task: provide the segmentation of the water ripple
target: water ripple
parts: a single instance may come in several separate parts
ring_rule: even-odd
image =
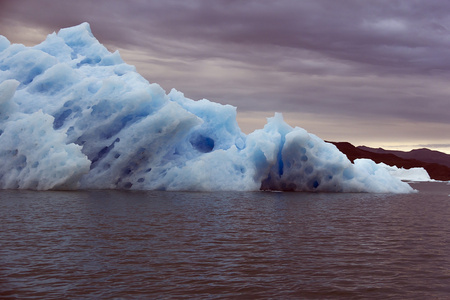
[[[93,191],[85,192],[48,192],[0,191],[0,298],[44,299],[78,298],[214,298],[296,298],[311,299],[336,298],[445,299],[450,293],[450,205],[447,197],[450,187],[443,184],[419,184],[420,193],[409,195],[262,193],[194,193]]]

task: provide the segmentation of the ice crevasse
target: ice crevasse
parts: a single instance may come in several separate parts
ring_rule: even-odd
[[[194,101],[185,97],[181,92],[174,90],[167,94],[158,84],[150,83],[137,73],[134,67],[123,62],[118,52],[110,53],[93,35],[87,22],[49,35],[42,43],[33,47],[10,43],[5,37],[0,36],[0,189],[113,189],[218,191],[235,190],[244,191],[267,190],[296,191],[406,193],[414,191],[409,185],[391,176],[385,169],[366,159],[355,160],[354,165],[334,146],[298,127],[293,128],[284,122],[281,114],[275,114],[263,128],[246,135],[238,127],[235,107],[202,100]]]

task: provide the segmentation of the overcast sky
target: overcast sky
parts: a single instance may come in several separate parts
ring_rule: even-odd
[[[403,1],[313,0],[309,1],[291,0],[264,1],[238,0],[121,1],[107,0],[86,1],[80,0],[0,0],[0,34],[5,36],[12,42],[30,46],[40,43],[47,35],[62,28],[89,22],[94,36],[111,51],[119,50],[126,63],[135,65],[139,73],[151,82],[159,83],[168,93],[173,87],[195,100],[203,98],[238,107],[238,122],[246,134],[263,126],[274,112],[282,112],[290,125],[302,127],[326,140],[347,141],[356,144],[406,150],[421,147],[429,147],[450,153],[450,2],[427,0],[420,1],[408,0]]]

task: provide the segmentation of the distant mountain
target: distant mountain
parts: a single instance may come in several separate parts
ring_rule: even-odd
[[[361,146],[357,147],[347,142],[329,142],[333,144],[353,162],[356,158],[368,158],[378,163],[382,162],[388,165],[400,167],[407,169],[414,167],[423,167],[428,173],[432,179],[438,180],[449,181],[450,179],[450,166],[446,164],[450,163],[450,155],[440,152],[427,149],[419,149],[408,152],[386,150],[379,148],[378,149]],[[401,157],[405,155],[412,158]]]
[[[367,151],[376,153],[385,154],[389,153],[405,159],[413,159],[425,162],[431,163],[435,163],[443,165],[450,167],[450,155],[438,151],[427,149],[428,148],[415,149],[408,152],[393,150],[386,150],[382,148],[372,148],[364,146],[358,146],[357,148]]]

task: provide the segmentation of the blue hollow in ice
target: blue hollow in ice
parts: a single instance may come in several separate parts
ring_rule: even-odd
[[[248,135],[242,133],[236,121],[236,108],[204,100],[193,101],[174,89],[168,94],[157,84],[151,84],[136,72],[134,67],[124,63],[118,52],[111,53],[92,36],[89,24],[85,23],[49,35],[45,41],[31,48],[18,44],[12,44],[4,37],[0,35],[0,189],[125,189],[148,190],[186,190],[207,191],[230,190],[250,191],[261,190],[349,192],[390,192],[405,193],[413,191],[410,186],[389,175],[388,171],[369,160],[356,160],[354,165],[334,146],[298,127],[293,128],[284,122],[281,114],[275,114],[263,128]]]

